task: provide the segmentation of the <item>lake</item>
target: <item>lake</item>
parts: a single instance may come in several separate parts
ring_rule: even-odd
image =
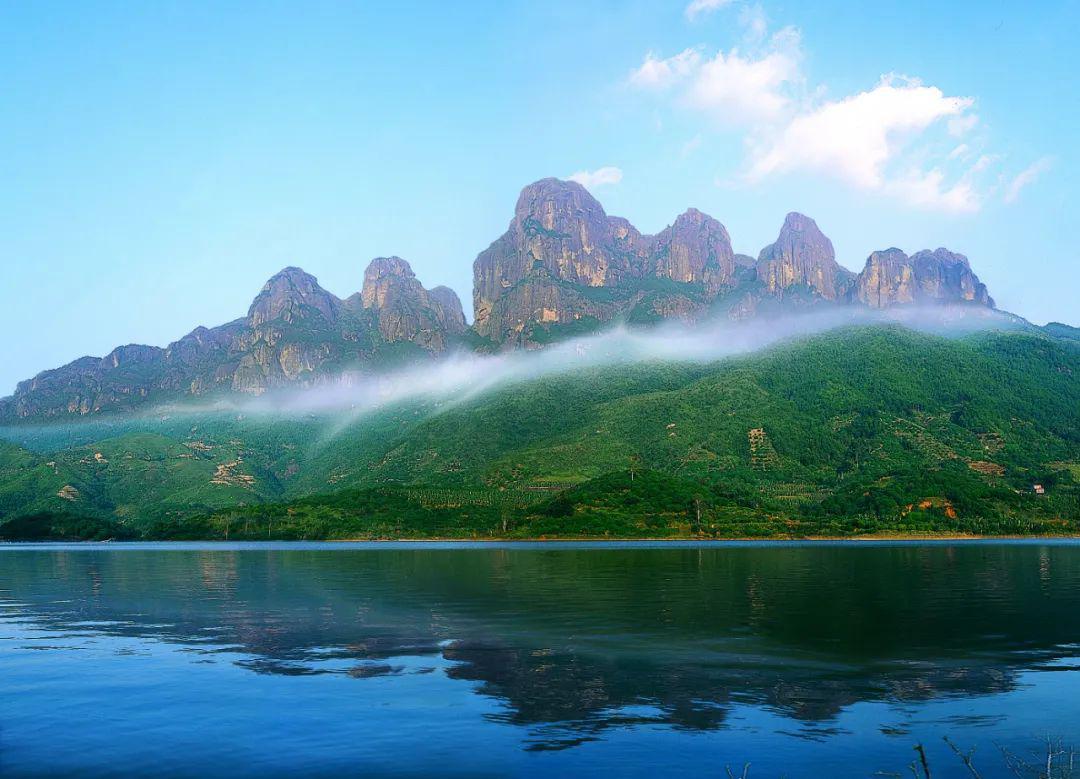
[[[550,544],[196,544],[0,545],[0,775],[159,776],[566,776],[725,776],[725,765],[750,778],[906,776],[921,742],[936,778],[971,775],[943,737],[972,757],[981,777],[1013,776],[1003,752],[1044,764],[1047,743],[1080,746],[1080,543],[1038,540],[1029,542]]]

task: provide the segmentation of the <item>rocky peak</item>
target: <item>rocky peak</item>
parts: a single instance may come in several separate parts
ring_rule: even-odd
[[[692,207],[677,217],[673,224],[655,236],[653,247],[653,266],[650,271],[656,276],[680,282],[705,284],[708,292],[714,292],[721,287],[730,284],[735,271],[734,255],[727,230],[718,220]]]
[[[909,257],[898,248],[891,248],[886,250],[873,252],[869,257],[863,270],[859,275],[853,288],[853,297],[864,304],[876,308],[882,308],[896,304],[914,303],[916,294],[914,274]]]
[[[117,368],[128,365],[152,362],[160,357],[164,351],[160,348],[153,346],[137,344],[130,344],[118,347],[108,354],[103,360],[103,367],[110,368]]]
[[[311,311],[316,311],[329,322],[334,320],[340,300],[320,287],[316,278],[297,267],[287,267],[269,279],[251,305],[248,316],[253,327],[257,327],[267,322],[280,319],[290,323],[307,318]]]
[[[539,229],[544,231],[565,233],[582,223],[599,225],[607,222],[607,216],[601,204],[581,185],[576,182],[550,178],[545,178],[526,186],[520,194],[515,207],[514,222],[524,230]]]
[[[526,186],[518,198],[512,219],[506,232],[479,255],[474,263],[474,297],[475,327],[480,334],[502,340],[506,332],[537,316],[563,320],[571,312],[561,312],[554,285],[563,282],[589,287],[610,286],[634,271],[631,264],[641,236],[626,220],[608,217],[600,203],[583,187],[575,182],[547,178]],[[499,302],[525,278],[534,288],[509,293],[515,300]]]
[[[853,298],[876,309],[894,305],[967,302],[993,307],[993,301],[989,296],[986,288],[971,271],[967,258],[942,248],[933,251],[923,250],[909,257],[896,248],[871,254],[853,286]]]
[[[461,301],[457,294],[447,286],[436,286],[429,291],[430,297],[437,305],[442,307],[443,313],[447,327],[453,332],[463,332],[468,328]]]
[[[806,286],[818,296],[827,300],[835,300],[841,296],[849,283],[851,274],[836,263],[834,249],[830,240],[822,233],[813,219],[793,211],[787,215],[776,242],[764,248],[760,253],[757,265],[758,275],[770,294],[781,297],[790,286]]]
[[[943,248],[939,248],[933,251],[925,250],[916,253],[911,258],[915,274],[919,281],[919,299],[930,301],[946,301],[969,302],[994,308],[994,301],[989,295],[986,287],[971,270],[967,257]]]
[[[423,295],[423,287],[417,279],[409,263],[397,256],[374,258],[365,270],[361,296],[363,308],[381,308],[392,302],[394,297],[403,295],[413,297]]]
[[[466,326],[460,302],[452,291],[441,287],[438,295],[434,295],[423,287],[406,261],[398,257],[375,258],[365,271],[361,299],[364,308],[376,312],[380,334],[388,342],[411,341],[429,350],[440,351],[447,346],[447,336],[464,332]]]

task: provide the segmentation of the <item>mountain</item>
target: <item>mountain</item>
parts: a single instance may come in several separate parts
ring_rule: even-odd
[[[1051,322],[1043,327],[1043,330],[1055,337],[1075,341],[1080,341],[1080,328],[1074,327],[1058,322]]]
[[[853,280],[853,274],[840,266],[836,261],[832,243],[820,230],[814,220],[795,212],[787,215],[776,242],[764,248],[759,255],[756,268],[758,278],[764,286],[766,293],[781,299],[793,292],[809,292],[810,296],[829,301],[842,300]]]
[[[0,422],[58,420],[228,393],[261,394],[278,388],[308,387],[405,360],[432,358],[454,347],[481,349],[535,348],[619,321],[642,326],[671,318],[692,324],[712,317],[742,319],[813,307],[859,306],[877,309],[908,305],[967,305],[993,309],[994,303],[964,256],[942,249],[907,256],[897,248],[873,253],[858,276],[837,263],[832,243],[809,216],[788,213],[776,239],[754,258],[734,252],[727,228],[711,216],[691,207],[656,235],[643,234],[624,218],[613,216],[579,183],[548,178],[526,186],[519,195],[508,230],[477,256],[473,266],[474,323],[470,329],[456,294],[445,286],[427,290],[401,257],[375,258],[365,271],[361,291],[343,300],[322,288],[314,277],[295,266],[283,270],[266,282],[244,317],[215,328],[200,327],[165,348],[137,345],[121,346],[103,358],[83,358],[20,383],[12,397],[0,400]]]
[[[458,297],[444,288],[425,290],[404,260],[394,257],[374,259],[365,273],[362,291],[343,301],[321,287],[315,277],[296,267],[286,268],[269,279],[253,301],[245,317],[215,328],[200,327],[165,348],[137,345],[121,346],[103,358],[85,357],[19,384],[13,396],[0,401],[0,420],[60,419],[97,413],[132,409],[148,402],[162,402],[229,391],[257,395],[277,387],[312,386],[353,370],[369,370],[388,362],[427,357],[443,352],[467,331]]]
[[[749,277],[747,269],[736,262],[729,235],[721,223],[696,209],[689,209],[656,236],[643,235],[624,218],[608,216],[598,201],[578,183],[546,178],[523,189],[507,231],[474,261],[474,326],[478,334],[498,344],[525,346],[546,343],[554,332],[574,333],[619,317],[641,322],[673,317],[692,320],[706,309],[708,303]]]
[[[643,234],[625,219],[607,215],[600,203],[579,184],[546,178],[523,189],[507,231],[478,256],[474,263],[474,326],[478,334],[503,347],[542,345],[558,337],[581,333],[618,318],[637,324],[671,317],[691,322],[710,316],[739,319],[762,313],[775,313],[814,305],[862,305],[879,308],[909,304],[964,303],[992,308],[994,304],[963,256],[942,249],[920,252],[910,258],[897,250],[874,253],[858,276],[837,263],[833,246],[813,219],[798,213],[787,214],[776,241],[761,250],[757,260],[733,252],[730,236],[719,220],[692,208],[655,236]]]
[[[993,308],[994,303],[985,286],[972,271],[966,257],[941,248],[934,251],[921,251],[910,257],[898,249],[891,249],[872,253],[856,280],[852,291],[855,300],[874,308],[882,308],[905,304],[970,303]]]
[[[219,413],[100,418],[75,427],[28,426],[6,431],[16,442],[0,444],[0,520],[41,512],[76,514],[119,523],[125,532],[156,537],[267,538],[474,536],[613,536],[846,534],[879,530],[1002,533],[1076,533],[1080,521],[1080,348],[1037,331],[983,332],[954,339],[892,327],[863,325],[787,342],[757,354],[706,363],[644,362],[522,380],[448,403],[422,400],[399,403],[350,421],[339,413],[285,417]]]

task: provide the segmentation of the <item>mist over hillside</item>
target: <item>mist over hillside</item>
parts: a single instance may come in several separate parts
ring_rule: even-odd
[[[257,537],[470,537],[558,535],[776,535],[872,532],[1072,532],[1080,518],[1080,348],[1032,327],[986,327],[983,319],[919,316],[904,324],[878,319],[873,324],[815,314],[778,320],[770,331],[727,324],[706,331],[618,329],[536,352],[464,356],[373,380],[218,404],[158,408],[155,413],[96,416],[77,424],[6,427],[0,447],[0,520],[39,512],[118,523],[119,532],[165,537],[236,537],[236,521]]]

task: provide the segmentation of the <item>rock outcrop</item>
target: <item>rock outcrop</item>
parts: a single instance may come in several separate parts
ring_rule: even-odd
[[[698,284],[703,286],[707,294],[714,295],[721,290],[734,284],[737,268],[730,238],[726,229],[719,221],[695,209],[690,209],[677,217],[674,223],[643,244],[650,250],[649,271],[653,276],[687,284]]]
[[[245,317],[215,328],[200,327],[165,348],[137,345],[121,346],[103,358],[85,357],[19,384],[13,397],[0,400],[0,419],[52,419],[131,409],[141,405],[229,391],[256,395],[277,387],[310,386],[336,377],[344,370],[377,366],[383,359],[399,359],[403,349],[417,356],[441,353],[468,329],[457,295],[445,288],[429,291],[422,286],[407,263],[399,258],[378,258],[366,269],[363,290],[344,301],[322,288],[314,276],[292,266],[270,277],[253,301]]]
[[[374,314],[380,335],[386,343],[411,342],[431,351],[442,351],[447,347],[449,338],[463,333],[466,328],[463,311],[456,295],[448,289],[435,296],[421,285],[407,262],[397,257],[373,259],[365,272],[361,298],[362,308]]]
[[[581,184],[547,178],[526,187],[519,197],[508,230],[474,261],[474,327],[480,335],[499,344],[531,346],[550,333],[552,327],[606,322],[620,316],[638,320],[673,317],[691,319],[707,309],[709,302],[723,291],[735,285],[739,270],[727,231],[718,221],[693,208],[655,236],[643,235],[624,218],[608,216],[601,205]]]
[[[863,270],[856,279],[851,292],[854,301],[878,309],[899,305],[961,303],[992,307],[994,303],[985,286],[972,271],[966,257],[941,248],[933,251],[923,250],[909,257],[898,248],[871,253]]]
[[[318,317],[328,323],[336,319],[340,301],[330,293],[320,287],[315,277],[296,267],[287,267],[268,280],[249,308],[248,317],[250,326],[257,328],[268,322],[279,320],[289,324]]]
[[[840,266],[836,261],[832,243],[820,230],[814,220],[793,211],[787,215],[776,242],[762,249],[756,265],[757,274],[767,294],[782,299],[796,294],[832,302],[843,298],[852,282],[853,274]]]

